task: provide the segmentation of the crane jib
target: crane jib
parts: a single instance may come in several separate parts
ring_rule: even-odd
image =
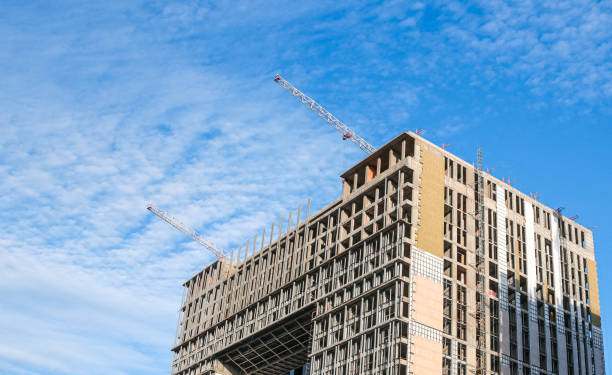
[[[280,86],[284,88],[293,96],[323,119],[340,132],[341,132],[344,140],[349,139],[367,153],[370,154],[377,150],[376,148],[369,144],[346,125],[339,120],[323,107],[315,101],[301,92],[287,81],[277,74],[274,79]]]

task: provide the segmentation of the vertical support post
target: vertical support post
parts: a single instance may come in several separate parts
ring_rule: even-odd
[[[485,219],[484,214],[484,181],[482,167],[482,151],[479,147],[478,153],[477,186],[477,208],[478,230],[478,241],[476,255],[477,289],[477,310],[476,314],[477,320],[477,360],[476,375],[487,375],[486,346],[487,339],[486,330],[486,311],[487,299],[485,291],[485,274],[484,270],[485,264],[485,254],[484,223]]]
[[[262,238],[261,243],[260,250],[264,248],[265,242],[265,236],[266,232],[264,227],[262,234]]]
[[[299,227],[301,212],[301,205],[299,205],[298,208],[297,213],[296,224],[296,228]]]

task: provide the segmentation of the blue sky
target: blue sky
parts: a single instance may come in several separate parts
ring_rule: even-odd
[[[168,373],[182,283],[212,258],[203,249],[144,209],[149,199],[189,223],[222,248],[233,249],[311,197],[316,210],[340,195],[340,173],[362,158],[362,151],[348,143],[271,80],[279,72],[378,147],[402,131],[424,128],[426,137],[437,144],[451,143],[449,150],[469,161],[475,160],[477,146],[483,149],[485,164],[497,177],[511,177],[523,192],[540,192],[542,201],[552,207],[564,206],[567,215],[578,214],[580,223],[595,227],[606,350],[611,351],[612,306],[609,268],[612,262],[610,139],[612,135],[612,1],[577,1],[370,2],[152,1],[148,2],[4,1],[0,4],[0,338],[0,374],[141,374]]]

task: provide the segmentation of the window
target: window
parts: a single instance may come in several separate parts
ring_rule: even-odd
[[[491,371],[497,373],[501,370],[498,369],[500,368],[499,363],[499,357],[495,355],[491,355],[491,358],[490,363],[491,361],[490,367]]]
[[[459,360],[466,361],[466,354],[467,350],[466,349],[466,345],[461,343],[457,343],[457,356]]]

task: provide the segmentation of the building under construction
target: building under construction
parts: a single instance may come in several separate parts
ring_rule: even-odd
[[[312,216],[309,202],[304,219],[298,207],[297,218],[265,234],[231,255],[224,254],[201,236],[161,210],[149,205],[148,209],[213,252],[219,259],[185,283],[171,369],[173,375],[303,374],[322,375],[380,374],[385,375],[548,374],[592,375],[605,373],[597,276],[592,232],[562,214],[562,208],[552,209],[539,203],[537,194],[526,195],[513,188],[511,180],[499,180],[483,171],[480,150],[477,168],[425,140],[416,133],[405,132],[378,150],[313,100],[278,75],[273,80],[369,156],[344,173],[342,196]]]
[[[554,209],[542,205],[533,194],[528,196],[412,132],[403,133],[342,174],[344,185],[342,196],[317,213],[301,213],[255,241],[245,250],[214,262],[185,283],[172,364],[172,374],[284,374],[289,373],[414,375],[439,374],[604,374],[600,308],[592,232]]]

